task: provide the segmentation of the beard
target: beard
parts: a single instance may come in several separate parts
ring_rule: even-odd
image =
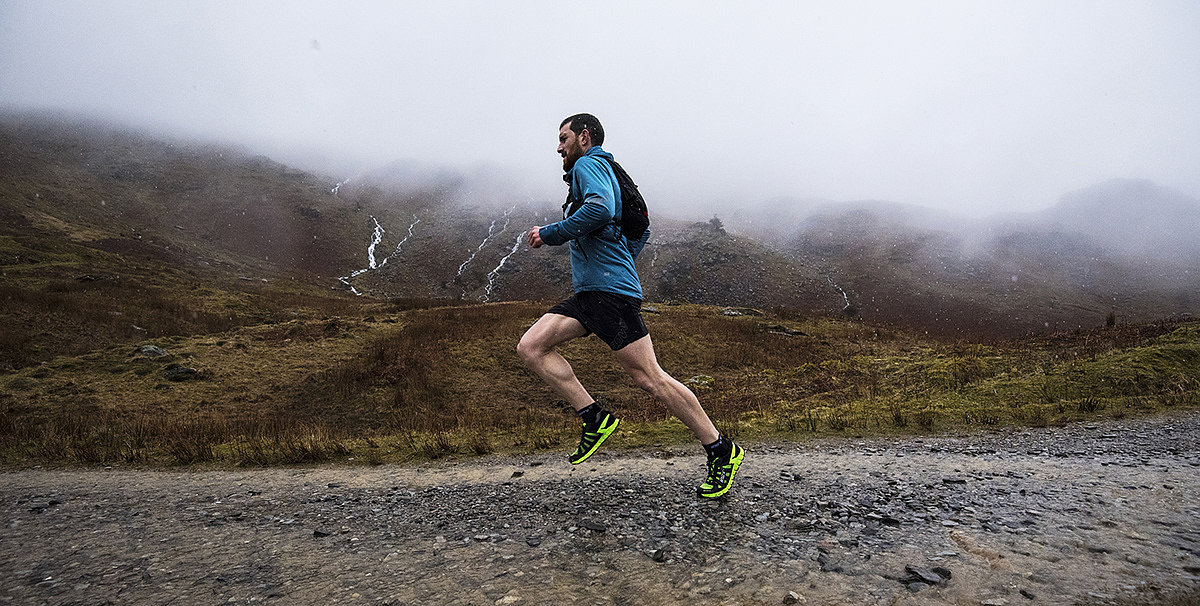
[[[578,159],[584,156],[586,152],[577,141],[567,145],[562,149],[563,165],[564,172],[570,172]]]

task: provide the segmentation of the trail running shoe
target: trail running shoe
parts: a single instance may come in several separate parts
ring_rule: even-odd
[[[708,474],[706,479],[697,491],[698,495],[705,498],[719,498],[731,489],[733,479],[744,458],[745,451],[734,442],[727,458],[719,455],[708,461]]]
[[[569,460],[571,464],[576,465],[586,461],[617,428],[620,420],[607,411],[603,411],[595,425],[584,424],[580,442],[575,452],[571,455]]]

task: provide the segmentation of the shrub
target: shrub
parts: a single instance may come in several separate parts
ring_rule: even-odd
[[[977,357],[966,357],[962,358],[954,358],[947,363],[947,369],[954,381],[959,386],[964,386],[981,379],[991,376],[990,369],[984,361]]]
[[[1015,419],[1024,424],[1033,427],[1044,427],[1048,425],[1050,420],[1048,412],[1042,406],[1030,405],[1025,405],[1015,410],[1013,414]]]
[[[931,409],[928,408],[917,412],[913,414],[914,421],[919,427],[925,430],[930,430],[935,426],[937,414]]]
[[[480,455],[489,454],[494,451],[486,432],[480,429],[474,429],[468,433],[467,440],[467,445],[473,453]]]
[[[230,438],[230,426],[222,416],[205,416],[187,421],[169,423],[164,432],[166,450],[177,463],[185,465],[210,461],[216,458],[214,447]]]
[[[1103,408],[1104,404],[1097,398],[1089,396],[1082,399],[1077,402],[1077,410],[1082,413],[1094,413]]]
[[[451,437],[449,433],[444,431],[437,431],[426,437],[421,441],[420,448],[420,452],[430,459],[436,459],[447,454],[452,454],[456,448],[455,444],[451,441]]]
[[[838,409],[831,409],[826,414],[824,419],[827,425],[833,430],[839,432],[851,427],[852,423],[848,415],[845,411]]]
[[[990,426],[998,425],[1003,417],[997,410],[990,408],[981,408],[968,411],[965,415],[966,422]]]

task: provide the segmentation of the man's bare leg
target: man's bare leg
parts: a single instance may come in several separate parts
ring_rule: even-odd
[[[708,473],[706,479],[697,489],[698,496],[705,498],[720,498],[731,489],[734,476],[744,459],[745,451],[731,440],[722,438],[692,392],[665,372],[657,362],[650,336],[647,335],[615,352],[618,361],[639,386],[664,403],[673,414],[689,427],[704,446],[708,459]]]
[[[618,361],[639,386],[665,404],[669,411],[683,422],[703,444],[711,444],[720,437],[718,432],[692,391],[664,371],[657,362],[650,336],[646,336],[614,352]]]
[[[570,365],[554,348],[567,341],[586,335],[587,331],[579,321],[573,318],[556,314],[545,314],[523,335],[517,346],[518,353],[526,365],[537,374],[561,397],[565,400],[577,411],[589,406],[594,400],[579,381]]]

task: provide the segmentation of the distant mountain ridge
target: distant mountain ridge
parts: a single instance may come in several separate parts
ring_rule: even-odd
[[[172,270],[183,268],[202,279],[287,279],[379,297],[430,297],[465,301],[554,300],[570,292],[570,276],[565,247],[529,250],[520,236],[529,227],[558,219],[558,200],[531,200],[511,187],[416,163],[400,163],[339,180],[303,172],[231,147],[184,145],[108,126],[6,115],[0,121],[0,234],[31,246],[51,247],[60,240]],[[1197,311],[1200,286],[1194,244],[1185,231],[1198,206],[1194,200],[1146,182],[1113,182],[1071,194],[1044,213],[976,221],[920,207],[883,202],[778,204],[762,213],[749,209],[705,222],[680,221],[652,212],[651,244],[637,261],[647,299],[856,315],[867,320],[902,324],[947,337],[1001,336],[1096,326],[1111,312],[1122,318],[1147,320]],[[16,257],[5,262],[9,278],[31,283],[55,271],[66,277],[90,272],[82,265],[59,267],[30,264]],[[1101,236],[1117,233],[1120,247],[1108,246]],[[1171,257],[1151,254],[1170,242]]]
[[[1200,258],[1200,201],[1146,180],[1134,179],[1116,179],[1067,194],[1054,206],[1034,215],[1039,223],[1055,226],[1065,232],[1082,234],[1091,238],[1101,247],[1111,248],[1118,252],[1145,257],[1159,257],[1168,256]]]

